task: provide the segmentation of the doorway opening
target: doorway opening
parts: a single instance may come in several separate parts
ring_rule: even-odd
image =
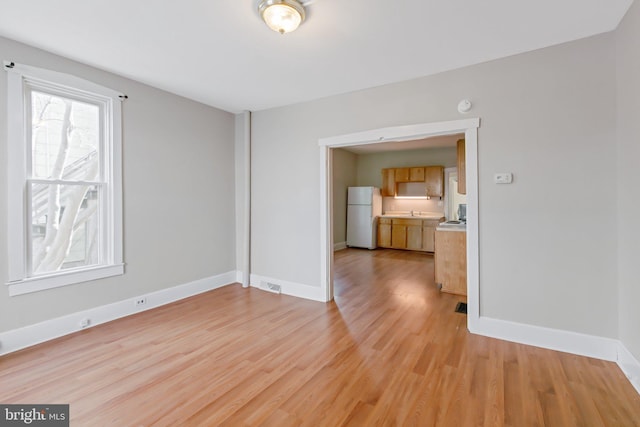
[[[458,177],[457,168],[451,168],[445,168],[444,175],[445,194],[444,199],[445,217],[446,215],[447,220],[459,220],[459,204],[466,204],[466,194],[460,194],[458,191]]]
[[[321,178],[320,182],[321,206],[320,218],[321,272],[321,289],[326,301],[333,300],[333,253],[334,249],[333,234],[333,177],[332,150],[337,148],[384,143],[398,143],[445,135],[464,134],[466,143],[467,217],[467,292],[468,311],[467,328],[472,331],[480,316],[479,303],[479,261],[478,222],[477,133],[479,118],[383,128],[319,139],[321,165],[320,166]]]

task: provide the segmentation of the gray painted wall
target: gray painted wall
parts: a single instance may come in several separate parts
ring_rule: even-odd
[[[333,233],[334,243],[341,243],[346,242],[346,227],[347,195],[348,187],[357,185],[357,163],[358,155],[342,149],[335,149],[331,151],[333,156]]]
[[[31,324],[234,270],[234,119],[233,115],[103,71],[98,70],[0,37],[0,58],[75,75],[128,94],[129,98],[123,105],[124,239],[126,275],[13,297],[3,288],[0,294],[0,332]],[[0,119],[0,168],[3,172],[0,187],[0,261],[0,277],[3,283],[8,279],[6,238],[7,218],[6,167],[7,163],[6,120]],[[6,117],[6,76],[0,75],[0,117]]]
[[[481,117],[479,133],[480,283],[481,314],[488,317],[608,337],[618,337],[617,240],[612,224],[616,224],[616,86],[614,37],[611,33],[432,76],[310,102],[257,112],[253,115],[252,256],[253,273],[319,287],[320,274],[319,217],[320,160],[318,139],[373,128],[460,119],[456,106],[461,99],[468,98],[475,104],[469,116]],[[494,185],[492,179],[495,172],[514,172],[515,179],[512,185]]]
[[[480,117],[479,148],[481,312],[485,316],[609,337],[618,337],[640,359],[638,324],[640,231],[636,217],[640,207],[633,195],[637,192],[640,121],[640,60],[638,54],[640,7],[636,2],[616,32],[424,78],[256,113],[253,117],[252,243],[253,273],[319,287],[319,138],[374,128],[457,119],[461,117],[454,109],[460,99],[469,97],[475,104],[469,116]],[[73,74],[127,93],[131,97],[124,105],[124,210],[126,275],[17,297],[0,292],[0,332],[165,288],[235,269],[234,220],[234,115],[224,112],[0,37],[1,58]],[[7,185],[0,185],[0,240],[6,242]],[[516,181],[507,187],[492,184],[493,172],[513,171]],[[0,277],[7,278],[7,245],[0,245]],[[0,170],[7,171],[6,140],[0,149]],[[0,99],[6,99],[6,78],[0,78]],[[6,139],[6,121],[0,120],[0,140]],[[0,102],[0,117],[6,117],[6,102]]]
[[[618,223],[619,297],[619,330],[620,339],[639,361],[640,359],[640,309],[640,241],[640,222],[638,218],[640,211],[640,201],[638,187],[640,182],[640,52],[638,48],[640,41],[640,5],[636,0],[627,13],[616,34],[617,47],[618,99]]]

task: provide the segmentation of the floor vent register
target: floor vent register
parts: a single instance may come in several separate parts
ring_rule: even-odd
[[[456,304],[455,312],[460,313],[467,314],[467,303],[459,302],[458,302],[457,306]]]

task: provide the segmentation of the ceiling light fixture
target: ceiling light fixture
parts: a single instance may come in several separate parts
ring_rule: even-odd
[[[303,5],[297,0],[262,0],[258,7],[259,14],[270,29],[283,34],[296,30],[300,24],[305,20],[305,10]]]

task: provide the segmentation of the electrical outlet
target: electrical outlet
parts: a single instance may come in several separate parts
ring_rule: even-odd
[[[138,307],[145,305],[146,305],[147,299],[146,301],[146,297],[139,297],[135,299],[135,306]]]
[[[494,182],[497,184],[511,184],[513,180],[513,174],[508,172],[504,172],[506,173],[498,173],[494,174]]]
[[[90,324],[90,319],[86,318],[82,319],[81,319],[80,323],[80,327],[83,328],[85,328],[89,326]]]

